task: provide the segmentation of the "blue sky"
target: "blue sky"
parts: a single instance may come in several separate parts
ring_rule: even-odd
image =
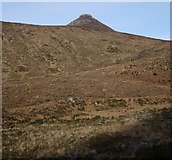
[[[36,2],[10,2],[8,3],[6,2],[2,4],[2,21],[16,22],[33,24],[50,25],[64,25],[79,17],[80,15],[85,13],[90,14],[95,18],[117,31],[129,33],[151,37],[162,39],[170,39],[170,3],[166,2],[152,2],[154,3],[146,2],[142,3],[138,2],[139,3],[128,2],[124,3],[116,2],[107,3],[107,2],[100,3],[96,2],[92,3],[66,2]]]

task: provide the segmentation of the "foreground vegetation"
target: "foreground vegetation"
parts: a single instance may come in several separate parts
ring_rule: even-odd
[[[153,104],[147,104],[147,102],[139,104],[141,100],[137,100],[138,105],[132,109],[131,106],[128,106],[129,101],[124,100],[112,100],[118,104],[118,106],[114,107],[116,105],[110,105],[110,107],[104,107],[98,112],[96,107],[95,111],[89,112],[86,111],[87,109],[70,112],[67,112],[71,115],[58,116],[54,122],[50,121],[37,120],[32,122],[26,118],[24,124],[20,123],[13,125],[6,126],[6,127],[3,131],[3,158],[41,158],[78,159],[78,158],[85,159],[89,158],[94,159],[98,158],[102,159],[106,158],[110,159],[119,158],[136,158],[140,159],[149,158],[153,159],[160,158],[171,159],[170,150],[172,141],[170,131],[170,126],[172,118],[172,111],[170,107],[171,102],[169,99],[159,104],[151,103]],[[100,102],[100,99],[98,104],[100,109],[100,103],[106,104],[106,100]],[[111,99],[110,104],[113,103]]]

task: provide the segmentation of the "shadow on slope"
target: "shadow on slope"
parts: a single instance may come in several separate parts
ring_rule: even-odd
[[[171,130],[170,126],[172,121],[172,109],[168,109],[164,108],[164,109],[156,111],[152,110],[149,118],[139,118],[140,123],[137,125],[121,132],[106,132],[98,134],[93,136],[89,139],[82,141],[74,150],[67,154],[59,157],[49,157],[57,159],[72,159],[76,160],[83,159],[81,160],[92,159],[132,159],[152,159],[150,160],[159,159],[164,159],[168,160],[172,159],[171,153],[172,147]]]

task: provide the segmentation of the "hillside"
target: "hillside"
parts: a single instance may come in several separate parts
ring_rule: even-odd
[[[65,26],[40,26],[36,25],[2,22],[2,70],[3,88],[2,93],[3,113],[4,157],[9,158],[33,157],[32,158],[68,156],[75,152],[77,156],[86,156],[91,153],[101,158],[110,156],[112,158],[133,157],[135,153],[132,147],[144,140],[152,144],[160,144],[164,145],[171,143],[171,139],[169,131],[169,124],[171,115],[170,78],[170,42],[141,36],[118,32],[97,20],[90,15],[82,15],[78,18]],[[111,155],[107,150],[103,150],[102,146],[109,144],[109,141],[117,141],[112,135],[123,136],[116,149],[112,143],[109,149]],[[94,142],[103,136],[109,137],[109,140]],[[143,132],[144,128],[143,124],[146,124],[147,131]],[[159,115],[156,125],[153,123]],[[78,146],[83,147],[79,152]],[[151,137],[146,137],[149,132]],[[124,144],[125,147],[120,147]]]

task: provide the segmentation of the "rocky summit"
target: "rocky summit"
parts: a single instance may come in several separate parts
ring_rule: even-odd
[[[68,26],[74,26],[81,27],[88,30],[102,31],[107,32],[111,32],[114,30],[112,29],[106,25],[102,23],[96,19],[91,16],[92,15],[86,14],[81,15],[78,19],[77,19],[68,24]]]

